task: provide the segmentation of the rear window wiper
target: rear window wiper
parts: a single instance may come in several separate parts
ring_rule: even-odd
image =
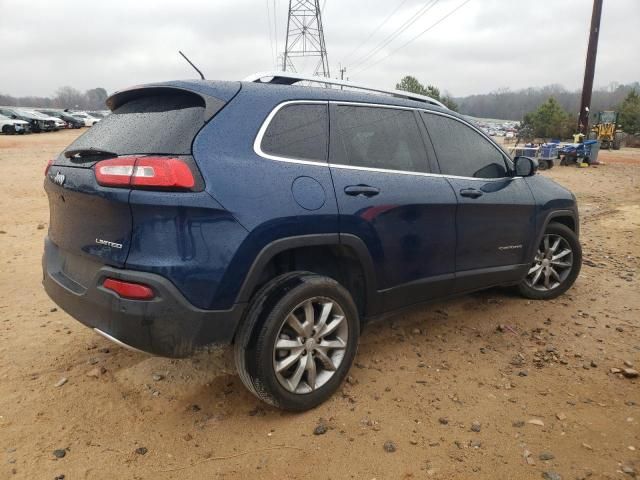
[[[83,149],[73,149],[65,151],[63,155],[67,158],[71,158],[74,157],[79,158],[93,156],[109,156],[116,157],[119,155],[116,153],[104,150],[91,148],[85,148]]]

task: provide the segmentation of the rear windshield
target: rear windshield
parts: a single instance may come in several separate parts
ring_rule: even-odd
[[[186,92],[177,91],[169,93],[150,95],[133,99],[116,108],[112,113],[93,126],[65,150],[91,149],[111,152],[119,155],[132,154],[170,154],[183,155],[190,154],[193,139],[204,123],[205,102],[200,96]]]

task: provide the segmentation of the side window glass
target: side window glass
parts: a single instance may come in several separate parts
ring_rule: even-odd
[[[326,162],[328,146],[328,113],[326,104],[292,104],[283,107],[278,111],[269,124],[261,142],[261,150],[268,154],[295,159],[314,160]]]
[[[332,162],[338,164],[375,168],[417,172],[426,172],[428,167],[426,150],[413,111],[389,108],[339,105],[336,109],[335,127],[336,139],[332,143]]]
[[[507,171],[504,156],[496,147],[480,134],[460,121],[447,117],[422,112],[422,116],[434,147],[442,174],[468,177],[487,178],[497,178],[506,177]]]

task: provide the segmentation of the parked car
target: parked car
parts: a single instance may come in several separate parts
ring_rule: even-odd
[[[345,90],[288,85],[300,80],[319,82],[317,78],[277,72],[241,82],[186,81],[140,86],[113,94],[107,101],[113,113],[66,148],[47,168],[45,185],[50,207],[50,224],[43,251],[44,286],[49,296],[74,318],[122,346],[170,357],[183,357],[211,344],[233,344],[239,377],[256,397],[286,410],[303,411],[324,402],[340,386],[354,359],[361,330],[368,321],[402,308],[494,286],[514,286],[526,299],[554,299],[572,286],[581,267],[578,211],[573,193],[536,172],[536,161],[523,156],[512,160],[500,146],[459,115],[430,98],[398,91],[372,95],[364,85]]]
[[[99,120],[101,120],[108,116],[109,112],[97,111],[89,111],[88,114],[89,115]]]
[[[65,122],[68,128],[72,128],[77,129],[85,126],[85,121],[75,117],[65,112],[56,110],[51,110],[41,109],[37,111],[50,116],[55,117]]]
[[[29,123],[32,132],[37,133],[55,130],[55,122],[52,120],[48,120],[28,111],[24,109],[13,107],[0,107],[0,114],[4,115],[12,119],[16,119],[25,121]]]
[[[53,131],[57,131],[61,129],[67,128],[67,123],[57,117],[45,114],[34,109],[24,109],[29,113],[45,120],[51,121],[54,125],[52,129]]]
[[[17,119],[13,119],[6,116],[0,114],[0,132],[4,134],[19,134],[30,133],[30,127],[28,122],[21,120]]]
[[[85,126],[89,127],[94,125],[100,121],[100,119],[94,117],[85,112],[68,111],[66,109],[65,112],[67,112],[71,115],[85,122]]]

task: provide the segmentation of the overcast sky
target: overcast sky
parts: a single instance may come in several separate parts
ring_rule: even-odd
[[[19,95],[52,95],[59,86],[68,85],[84,90],[100,86],[110,91],[145,82],[195,77],[193,71],[176,52],[184,50],[210,79],[240,79],[252,72],[274,69],[276,42],[280,54],[284,47],[288,0],[100,0],[0,0],[0,93]],[[438,0],[412,25],[366,62],[358,62],[431,0],[319,0],[324,7],[323,20],[331,74],[337,77],[340,63],[346,67],[349,79],[392,88],[400,77],[409,73],[456,96],[487,92],[506,87],[513,89],[557,83],[571,89],[581,88],[592,4],[591,0],[472,0],[407,46],[399,47],[462,4],[464,0]],[[595,84],[602,87],[614,82],[627,83],[640,80],[640,0],[604,0]],[[371,33],[398,7],[397,12],[371,37]],[[275,12],[276,26],[267,20]]]

